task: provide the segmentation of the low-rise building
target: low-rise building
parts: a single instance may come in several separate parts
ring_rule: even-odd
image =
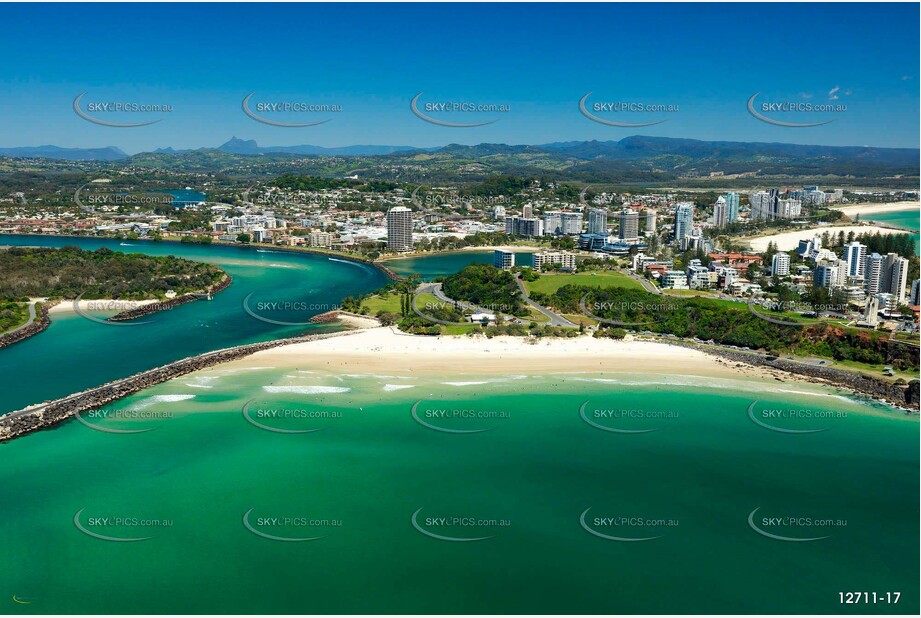
[[[689,289],[687,280],[687,276],[683,271],[667,270],[662,276],[662,287],[674,289]]]
[[[575,254],[563,251],[545,251],[534,254],[533,259],[534,270],[542,270],[555,264],[560,264],[561,269],[574,271],[576,268],[576,258]]]

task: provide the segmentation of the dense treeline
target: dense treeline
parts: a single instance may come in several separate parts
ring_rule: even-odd
[[[392,191],[400,187],[400,184],[392,181],[380,180],[372,180],[359,187],[359,190],[363,192],[384,193]]]
[[[673,335],[774,352],[790,352],[805,356],[821,356],[870,364],[890,363],[901,369],[918,368],[918,358],[901,355],[897,358],[890,355],[888,337],[881,332],[845,328],[819,323],[803,326],[791,326],[776,324],[753,315],[746,305],[701,298],[682,298],[653,295],[643,291],[619,288],[599,289],[573,285],[562,286],[551,297],[553,306],[565,313],[580,313],[580,300],[587,294],[586,307],[593,315],[631,325],[625,328]]]
[[[350,179],[334,178],[328,178],[309,176],[299,176],[291,174],[285,174],[275,179],[274,184],[279,187],[292,190],[315,191],[327,190],[343,188],[356,187],[362,184],[358,181]]]
[[[25,303],[16,302],[15,300],[8,300],[0,299],[0,333],[20,325],[26,321],[28,313],[28,309]]]
[[[353,188],[363,192],[385,193],[400,188],[401,184],[388,180],[373,180],[366,182],[345,178],[332,178],[312,176],[301,176],[288,173],[275,179],[274,184],[281,188],[292,190],[317,191],[347,188]]]
[[[514,195],[529,187],[532,183],[532,179],[523,177],[501,174],[495,174],[486,177],[483,181],[473,186],[463,190],[461,194],[484,196]]]
[[[446,278],[443,283],[443,291],[449,297],[456,300],[462,300],[495,311],[520,316],[528,315],[529,313],[524,304],[514,275],[510,272],[499,269],[489,264],[471,264],[456,274]]]
[[[872,234],[868,233],[858,235],[855,239],[867,246],[868,253],[876,252],[884,255],[888,253],[896,253],[902,257],[909,258],[916,257],[914,241],[910,234],[882,234],[877,232]]]
[[[225,274],[217,266],[195,262],[170,256],[161,257],[115,252],[106,248],[86,252],[78,247],[46,248],[11,247],[0,252],[0,298],[45,297],[75,298],[82,293],[85,299],[113,298],[130,300],[137,299],[164,298],[166,290],[174,290],[177,295],[207,289],[221,280]]]

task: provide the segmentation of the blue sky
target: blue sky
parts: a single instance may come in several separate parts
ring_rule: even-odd
[[[218,145],[234,135],[266,145],[322,145],[379,144],[425,146],[495,142],[520,144],[592,139],[609,140],[636,134],[718,140],[910,147],[919,146],[919,8],[917,4],[472,4],[365,4],[3,5],[0,15],[5,30],[0,40],[0,145],[118,146],[130,153],[168,146],[183,148]],[[745,108],[749,96],[761,91],[758,102],[790,101],[847,105],[845,113],[777,113],[773,117],[794,122],[835,119],[831,124],[809,128],[779,127],[756,120]],[[618,101],[678,106],[677,113],[596,113],[606,119],[640,122],[667,119],[665,123],[643,128],[612,127],[591,121],[579,112],[578,100],[591,91],[589,103]],[[429,113],[436,119],[467,123],[497,119],[492,125],[473,128],[443,127],[423,121],[410,113],[409,100],[421,91],[420,104],[442,101],[508,105],[508,113]],[[115,128],[84,121],[72,111],[73,98],[84,91],[83,105],[108,101],[172,105],[171,113],[93,113],[95,117],[117,122],[162,121],[146,127]],[[341,113],[262,113],[263,117],[285,122],[331,121],[318,126],[297,128],[268,126],[243,114],[240,101],[254,91],[253,101],[339,105]]]

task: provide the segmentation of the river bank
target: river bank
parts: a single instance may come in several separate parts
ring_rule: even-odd
[[[31,323],[7,333],[0,335],[0,349],[24,340],[47,329],[50,325],[50,319],[49,315],[57,305],[57,301],[36,302],[37,314],[35,318]]]
[[[206,296],[210,301],[212,296],[224,290],[232,284],[233,280],[231,276],[225,273],[221,280],[215,285],[207,289],[191,293],[188,293],[166,301],[156,301],[123,311],[109,318],[108,321],[113,322],[118,322],[127,321],[153,314],[165,310],[171,309],[177,306],[200,299],[202,296]]]

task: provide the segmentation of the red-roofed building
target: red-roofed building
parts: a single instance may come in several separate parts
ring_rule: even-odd
[[[734,252],[726,253],[710,253],[709,256],[711,259],[735,268],[744,270],[752,263],[760,264],[763,260],[762,256],[754,254],[750,254]]]

